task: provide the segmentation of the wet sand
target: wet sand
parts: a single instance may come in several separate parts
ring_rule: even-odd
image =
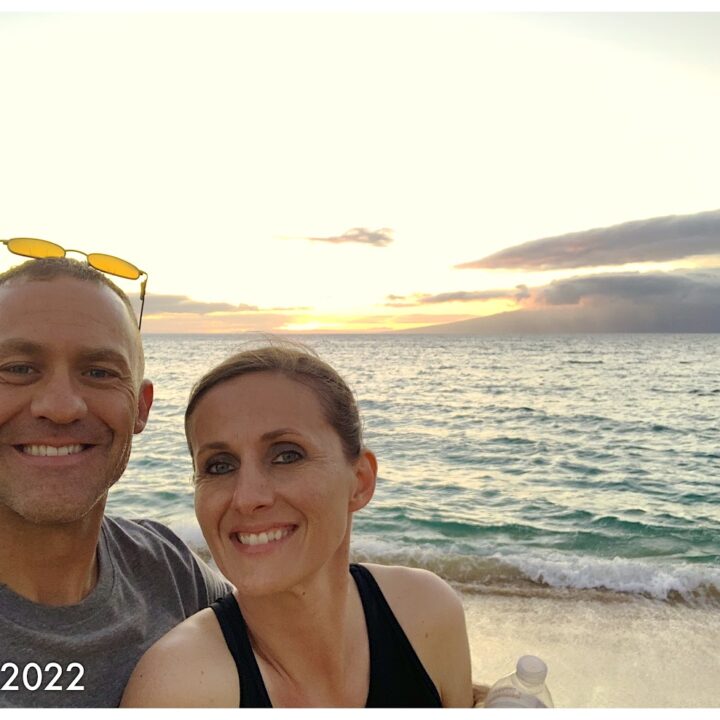
[[[517,658],[524,654],[535,654],[543,658],[549,667],[548,686],[557,707],[720,707],[720,608],[716,606],[695,607],[615,594],[603,599],[577,591],[562,596],[544,597],[486,594],[463,594],[472,658],[474,683],[489,685],[513,670]]]

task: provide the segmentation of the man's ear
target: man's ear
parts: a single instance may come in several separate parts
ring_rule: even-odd
[[[350,498],[349,511],[354,512],[364,507],[371,499],[374,493],[376,482],[378,464],[375,455],[370,450],[364,449],[361,453],[360,457],[353,463],[356,481],[353,492]]]
[[[134,427],[134,435],[142,432],[146,425],[148,416],[151,408],[154,396],[154,389],[151,380],[144,379],[141,384],[138,395],[137,414]]]

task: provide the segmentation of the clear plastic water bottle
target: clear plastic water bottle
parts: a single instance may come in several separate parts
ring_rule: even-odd
[[[519,658],[516,667],[516,672],[500,679],[490,688],[484,704],[485,708],[550,708],[554,707],[551,695],[545,684],[547,673],[547,666],[540,658],[530,655],[526,655]]]

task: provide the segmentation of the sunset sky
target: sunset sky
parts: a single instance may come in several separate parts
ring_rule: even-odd
[[[559,14],[287,12],[244,12],[0,14],[0,238],[35,236],[87,251],[108,252],[130,260],[149,273],[146,332],[211,332],[262,331],[373,332],[447,323],[514,310],[542,312],[560,306],[570,314],[601,306],[616,315],[631,305],[650,315],[684,303],[689,313],[720,315],[720,14]],[[0,269],[18,259],[0,247]]]

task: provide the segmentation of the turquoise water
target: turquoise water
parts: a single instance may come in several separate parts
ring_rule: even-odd
[[[353,549],[356,558],[429,567],[469,592],[556,594],[576,590],[713,606],[720,604],[720,446],[720,335],[611,335],[520,337],[358,335],[305,337],[304,341],[340,370],[356,392],[366,428],[366,441],[380,459],[380,478],[374,500],[355,519]],[[111,492],[109,511],[132,517],[152,517],[166,522],[194,546],[204,545],[192,510],[191,468],[182,429],[182,416],[190,385],[203,371],[242,346],[245,336],[149,336],[145,338],[147,374],[156,385],[156,399],[147,429],[137,438],[128,472]]]

